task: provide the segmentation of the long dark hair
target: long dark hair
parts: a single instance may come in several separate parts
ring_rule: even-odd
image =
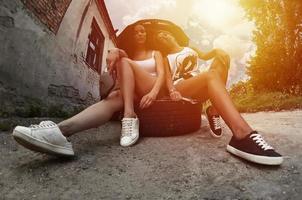
[[[118,47],[122,49],[127,53],[130,58],[133,58],[135,50],[135,45],[133,45],[135,41],[134,40],[134,28],[138,25],[140,25],[144,27],[146,32],[146,39],[145,46],[146,44],[146,49],[152,49],[152,39],[148,36],[150,35],[144,25],[140,23],[136,23],[129,25],[125,30],[124,29],[125,33],[121,33],[124,35],[118,37]]]
[[[158,40],[157,35],[163,31],[161,30],[157,30],[151,35],[153,35],[152,42],[152,48],[155,50],[157,50],[161,52],[161,53],[164,57],[168,55],[169,54],[171,50],[167,46],[163,44],[159,41]],[[171,34],[170,32],[165,30],[167,32]]]
[[[160,42],[161,41],[158,41],[157,35],[161,32],[163,31],[161,30],[155,30],[152,35],[153,35],[152,41],[152,45],[153,49],[161,52],[161,53],[164,57],[168,55],[170,52],[170,51],[169,47],[168,47]]]

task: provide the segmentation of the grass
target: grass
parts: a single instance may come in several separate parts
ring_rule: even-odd
[[[302,109],[302,96],[293,95],[289,94],[285,94],[280,92],[271,92],[267,93],[256,93],[238,94],[231,93],[232,98],[235,104],[235,105],[240,112],[249,112],[270,111],[292,110],[294,109]]]
[[[12,125],[10,123],[6,122],[0,122],[0,131],[9,131],[12,127]]]

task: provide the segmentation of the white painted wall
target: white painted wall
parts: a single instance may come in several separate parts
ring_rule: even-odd
[[[88,105],[99,100],[99,74],[87,66],[84,61],[86,54],[88,43],[88,39],[93,16],[96,19],[105,37],[105,40],[102,70],[105,70],[105,58],[108,49],[114,47],[96,4],[95,0],[91,0],[88,12],[84,19],[82,28],[77,40],[76,38],[77,30],[85,7],[90,0],[73,0],[67,10],[60,27],[56,35],[49,31],[48,28],[29,12],[20,1],[3,0],[3,4],[0,7],[0,15],[3,19],[7,19],[13,23],[7,25],[5,21],[0,26],[0,96],[2,108],[6,109],[4,105],[17,104],[11,99],[18,99],[19,105],[26,104],[26,97],[43,100],[47,105],[62,103],[67,106]]]

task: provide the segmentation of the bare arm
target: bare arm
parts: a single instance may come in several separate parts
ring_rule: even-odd
[[[189,47],[191,48],[198,53],[198,57],[203,60],[209,60],[215,57],[216,55],[216,53],[217,49],[214,49],[208,52],[204,52],[199,49],[195,47]]]
[[[198,57],[203,60],[209,60],[213,58],[217,58],[218,59],[225,64],[227,64],[228,61],[225,60],[225,57],[229,55],[223,50],[221,49],[214,49],[208,52],[203,52],[199,49],[195,47],[189,47],[191,48],[198,53]]]
[[[168,60],[166,57],[163,62],[164,64],[165,75],[166,85],[169,92],[175,90],[175,89],[174,85],[173,87],[172,76]]]
[[[180,100],[182,98],[181,94],[177,91],[173,84],[172,77],[172,76],[169,63],[167,58],[165,58],[163,64],[164,62],[165,77],[167,89],[168,89],[170,97],[173,100]]]
[[[164,83],[165,75],[163,60],[162,56],[160,52],[156,51],[154,57],[155,57],[157,74],[157,78],[155,83],[153,87],[149,93],[142,97],[142,98],[140,102],[140,108],[146,108],[150,106],[151,104],[156,98],[160,90]]]
[[[124,50],[116,48],[114,48],[109,50],[108,49],[108,53],[106,58],[107,68],[108,66],[108,71],[109,71],[111,75],[115,69],[115,63],[120,59],[123,57],[128,57],[127,53]]]
[[[117,48],[113,48],[113,49],[108,50],[108,55],[112,53],[112,54],[116,54],[114,53],[118,54],[119,58],[126,57],[128,57],[127,53],[122,49]]]
[[[155,54],[156,67],[157,73],[157,79],[151,91],[152,92],[156,93],[156,95],[158,94],[164,82],[165,74],[163,62],[163,58],[160,52],[156,51]]]

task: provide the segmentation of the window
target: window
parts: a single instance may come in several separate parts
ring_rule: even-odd
[[[89,40],[88,45],[86,57],[86,61],[89,66],[98,72],[101,73],[101,69],[103,52],[105,38],[100,29],[94,17],[92,23],[91,28],[91,32],[88,37]]]

